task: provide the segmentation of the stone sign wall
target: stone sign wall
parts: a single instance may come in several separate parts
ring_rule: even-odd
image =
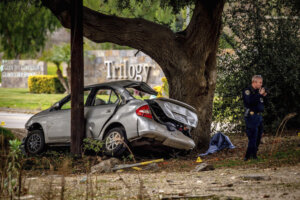
[[[164,75],[159,65],[151,58],[142,52],[137,52],[137,50],[97,50],[93,51],[86,51],[84,59],[84,84],[88,85],[111,81],[130,79],[130,80],[143,81],[147,83],[152,87],[158,85],[162,85],[161,79]],[[47,74],[47,67],[46,63],[33,60],[3,60],[2,65],[3,69],[2,74],[2,87],[19,88],[24,88],[28,87],[28,77],[32,75],[43,75]],[[64,67],[64,75],[66,75],[66,67]]]
[[[95,51],[89,51],[85,54],[84,65],[85,66],[84,73],[85,80],[84,78],[85,85],[100,83],[110,81],[122,80],[127,79],[147,82],[151,87],[162,84],[161,78],[165,76],[164,75],[159,65],[155,61],[145,54],[136,50],[97,50]]]
[[[32,75],[43,75],[47,74],[47,67],[46,63],[34,60],[2,60],[2,87],[11,88],[27,88],[28,86],[28,77]]]

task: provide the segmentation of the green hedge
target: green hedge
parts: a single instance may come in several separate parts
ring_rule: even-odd
[[[29,92],[34,93],[52,93],[50,94],[57,93],[64,93],[65,91],[64,87],[63,86],[60,82],[57,76],[49,75],[38,75],[34,76],[29,76],[28,80],[28,84]],[[65,79],[66,81],[66,78]]]

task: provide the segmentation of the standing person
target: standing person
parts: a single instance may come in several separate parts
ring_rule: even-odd
[[[264,110],[264,98],[267,94],[265,88],[262,87],[263,81],[262,76],[258,75],[254,75],[252,78],[252,84],[243,90],[243,100],[245,109],[245,113],[246,131],[248,139],[248,146],[244,160],[246,161],[249,159],[257,159],[257,153],[263,131],[263,124],[262,113]]]

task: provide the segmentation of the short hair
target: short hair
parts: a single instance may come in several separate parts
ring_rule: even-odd
[[[256,79],[260,79],[263,80],[262,76],[260,75],[255,75],[252,77],[252,81],[253,83]]]

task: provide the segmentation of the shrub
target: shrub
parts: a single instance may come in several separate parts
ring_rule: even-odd
[[[29,92],[34,93],[52,93],[50,94],[57,93],[64,93],[65,91],[64,87],[62,85],[59,80],[57,76],[49,75],[38,75],[34,76],[30,76],[28,79],[28,82]]]
[[[265,99],[264,128],[266,132],[275,132],[285,116],[291,113],[297,112],[299,114],[287,123],[287,129],[299,129],[300,125],[299,121],[300,117],[299,113],[300,107],[299,98],[300,100],[300,39],[299,35],[300,25],[300,18],[298,17],[298,11],[291,5],[292,1],[271,1],[229,0],[228,9],[224,12],[225,24],[233,32],[232,36],[237,40],[236,44],[233,44],[233,53],[228,52],[224,54],[220,52],[218,63],[218,75],[216,89],[216,94],[221,101],[214,102],[214,111],[221,110],[221,112],[215,114],[214,118],[229,122],[231,124],[236,124],[243,128],[244,120],[244,110],[242,98],[242,90],[251,84],[251,77],[256,74],[262,75],[264,85],[268,90],[268,94]]]
[[[15,137],[12,132],[8,129],[4,128],[0,126],[0,152],[4,150],[5,148],[5,151],[8,147],[8,141],[11,140],[15,139]]]
[[[5,139],[6,138],[8,139],[6,140],[11,140],[15,139],[15,137],[11,131],[10,130],[0,126],[0,135],[3,135]]]

